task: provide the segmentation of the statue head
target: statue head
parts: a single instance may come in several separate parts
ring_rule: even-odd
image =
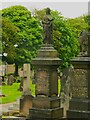
[[[46,8],[46,14],[50,14],[50,8]]]

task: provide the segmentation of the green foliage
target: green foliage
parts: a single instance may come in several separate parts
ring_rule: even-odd
[[[90,31],[90,14],[86,15],[83,16],[86,23],[88,25],[87,30]]]
[[[2,41],[0,41],[0,54],[2,54]]]
[[[83,17],[86,23],[89,24],[90,24],[90,14],[86,15],[83,16]]]
[[[75,18],[71,19],[73,18],[67,19],[67,22],[71,29],[73,33],[75,38],[77,38],[78,41],[79,39],[78,38],[80,37],[80,33],[81,33],[83,29],[87,30],[88,25],[86,21],[88,20],[85,20],[84,16],[80,16],[80,17]]]
[[[15,57],[16,53],[15,49],[16,49],[14,45],[17,44],[18,44],[19,40],[18,41],[18,36],[19,28],[16,27],[11,21],[6,18],[3,18],[2,16],[2,53],[7,53],[7,62],[10,63],[14,62]],[[3,57],[3,61],[5,59],[4,55]]]
[[[39,50],[41,43],[42,45],[42,35],[41,37],[42,27],[41,29],[40,24],[38,20],[37,20],[33,17],[31,17],[31,12],[24,7],[22,6],[13,6],[9,8],[7,8],[2,10],[2,16],[9,19],[14,25],[20,29],[20,31],[18,33],[19,37],[18,37],[20,41],[17,47],[16,48],[16,55],[14,60],[17,64],[30,63],[33,57],[35,57],[37,50],[38,48]]]
[[[54,19],[54,33],[53,35],[54,45],[57,50],[59,54],[59,56],[64,62],[64,66],[66,66],[66,68],[69,64],[70,59],[76,55],[78,54],[79,50],[78,48],[79,46],[77,39],[74,37],[74,35],[66,21],[66,20],[60,13],[56,11],[52,11],[52,15]]]

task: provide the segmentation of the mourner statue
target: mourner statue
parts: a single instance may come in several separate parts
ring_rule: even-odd
[[[87,56],[88,54],[88,36],[86,31],[84,30],[83,30],[80,35],[80,55],[83,56]]]
[[[43,19],[42,24],[43,24],[43,28],[44,32],[43,39],[44,44],[52,44],[52,37],[53,27],[52,29],[53,25],[53,19],[50,13],[50,9],[48,8],[46,8],[46,14]]]

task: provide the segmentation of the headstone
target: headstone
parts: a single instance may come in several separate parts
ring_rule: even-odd
[[[48,7],[46,10],[46,16],[44,16],[44,21],[41,23],[43,23],[44,31],[44,44],[38,52],[37,57],[34,59],[33,59],[32,63],[35,68],[35,76],[36,82],[35,93],[35,97],[33,98],[32,109],[30,109],[29,116],[28,120],[29,119],[32,120],[36,119],[37,120],[48,120],[59,119],[63,117],[63,110],[60,105],[60,97],[58,97],[58,73],[57,69],[60,64],[61,64],[61,60],[58,58],[58,54],[56,50],[53,48],[52,43],[52,24],[53,20],[50,13],[50,9]]]
[[[6,67],[6,74],[10,74],[15,72],[15,65],[13,64],[7,64]]]
[[[4,76],[5,74],[5,70],[6,68],[5,67],[7,66],[3,65],[0,65],[0,76]]]
[[[20,115],[24,116],[28,116],[29,112],[29,109],[32,108],[32,96],[30,90],[30,73],[31,75],[30,70],[30,64],[24,64],[23,67],[23,78],[22,83],[23,87],[22,85],[23,89],[22,93],[23,91],[22,96],[20,100]]]
[[[8,78],[7,83],[8,85],[12,85],[14,81],[14,76],[13,75],[9,75]]]

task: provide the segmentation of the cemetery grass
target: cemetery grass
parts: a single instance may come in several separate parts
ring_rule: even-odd
[[[1,100],[2,104],[13,102],[17,100],[21,95],[22,94],[19,90],[18,92],[18,89],[20,85],[20,83],[12,83],[14,84],[10,86],[8,85],[2,86],[2,93],[6,96],[1,98],[3,99]]]
[[[19,100],[22,95],[22,92],[18,90],[20,86],[20,83],[12,83],[14,84],[10,86],[8,85],[2,86],[2,93],[6,96],[1,98],[0,97],[1,101],[0,99],[0,104],[4,104],[12,102],[15,102],[18,98]],[[30,84],[31,90],[31,94],[34,95],[35,95],[35,86],[36,85],[32,84],[32,81]]]

